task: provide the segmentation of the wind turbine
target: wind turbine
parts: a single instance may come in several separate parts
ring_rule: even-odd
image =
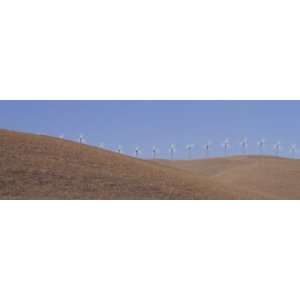
[[[172,145],[171,143],[169,151],[171,155],[171,159],[173,160],[174,158],[174,154],[176,151],[176,147],[173,143]]]
[[[159,149],[155,146],[153,146],[152,151],[153,159],[156,159],[157,154]]]
[[[194,148],[194,144],[189,144],[185,146],[187,147],[186,148],[188,152],[188,159],[191,159],[192,157],[192,149]]]
[[[205,154],[206,152],[206,157],[209,157],[209,153],[211,146],[211,142],[207,142],[204,146]]]
[[[102,142],[99,144],[99,148],[105,148],[105,144]]]
[[[295,154],[297,151],[296,145],[294,144],[295,145],[291,145],[289,149],[290,153],[291,151],[292,157],[293,158],[295,158]]]
[[[82,134],[80,134],[79,139],[79,143],[81,144],[85,143],[85,140]]]
[[[135,154],[136,158],[138,158],[140,153],[141,153],[140,147],[137,146],[135,149]]]
[[[61,134],[59,137],[60,139],[64,139],[64,134]]]
[[[117,151],[120,155],[122,152],[122,147],[123,146],[119,145]]]
[[[278,156],[281,149],[281,146],[280,141],[278,142],[275,144],[274,143],[273,149],[275,153],[276,156]]]
[[[224,155],[226,156],[230,147],[230,142],[228,138],[227,137],[222,145],[224,148]]]
[[[242,148],[242,154],[246,154],[247,153],[248,143],[248,139],[245,137],[244,137],[240,144]]]
[[[260,154],[261,154],[265,151],[264,150],[266,142],[264,138],[263,138],[257,142],[257,145],[259,149]]]

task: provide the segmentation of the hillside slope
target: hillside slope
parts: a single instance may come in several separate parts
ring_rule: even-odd
[[[235,156],[237,157],[215,158],[202,160],[184,161],[160,161],[161,164],[171,165],[183,170],[188,171],[194,174],[216,180],[217,182],[248,190],[254,192],[266,194],[268,198],[275,199],[300,199],[300,160],[296,159],[291,159],[267,156]]]
[[[154,162],[146,161],[133,158],[97,148],[51,137],[12,132],[0,129],[0,199],[7,199],[246,199],[265,198],[264,194],[249,192],[238,189],[233,189],[230,185],[217,182],[215,180],[194,174],[188,171],[177,169],[171,166],[167,166]]]

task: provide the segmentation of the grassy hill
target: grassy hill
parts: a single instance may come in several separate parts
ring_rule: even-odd
[[[137,159],[102,149],[57,138],[0,130],[0,199],[275,199],[279,198],[288,199],[300,199],[300,160],[295,160],[273,157],[251,156],[242,156],[185,161],[153,161]]]
[[[0,199],[7,199],[228,199],[251,198],[261,198],[265,195],[233,188],[229,184],[218,183],[213,179],[171,166],[161,164],[156,162],[137,159],[105,150],[52,137],[13,132],[0,129]]]
[[[214,158],[204,160],[182,161],[160,161],[161,164],[171,165],[175,167],[192,173],[201,176],[215,180],[216,182],[242,188],[253,192],[262,193],[271,199],[300,199],[300,160],[268,156],[234,156],[236,157]]]

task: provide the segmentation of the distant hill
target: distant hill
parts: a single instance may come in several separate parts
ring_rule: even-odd
[[[52,137],[14,132],[0,129],[0,199],[300,199],[300,160],[263,156],[237,156],[233,157],[178,161],[160,160],[154,161],[138,159],[102,149],[74,142]]]
[[[188,169],[156,162],[137,159],[101,149],[57,138],[45,136],[13,132],[5,130],[0,130],[0,199],[7,199],[246,199],[265,198],[266,194],[235,188],[228,183],[223,183],[208,176],[192,172]]]
[[[271,199],[300,199],[300,160],[268,156],[234,156],[223,158],[214,158],[202,160],[178,161],[160,161],[160,163],[173,166],[180,169],[190,172],[194,174],[215,180],[220,183],[248,190],[253,192],[262,193]]]

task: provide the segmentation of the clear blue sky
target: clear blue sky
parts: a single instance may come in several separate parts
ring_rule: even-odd
[[[283,148],[280,155],[289,155],[288,147],[291,143],[300,146],[300,101],[0,101],[0,128],[26,132],[39,133],[55,136],[62,134],[68,139],[74,140],[78,139],[79,134],[83,134],[88,144],[97,145],[104,143],[106,147],[115,150],[119,144],[123,146],[124,150],[127,154],[133,155],[136,146],[140,146],[142,150],[142,157],[151,157],[152,146],[157,145],[160,150],[160,156],[165,158],[169,157],[168,149],[170,144],[176,144],[176,158],[187,158],[186,144],[194,144],[193,157],[204,157],[203,145],[210,139],[213,144],[212,156],[223,155],[221,144],[228,136],[232,145],[231,154],[240,153],[240,141],[245,135],[249,141],[249,153],[257,153],[257,140],[263,137],[267,140],[267,152],[271,153],[272,144],[280,140]]]

